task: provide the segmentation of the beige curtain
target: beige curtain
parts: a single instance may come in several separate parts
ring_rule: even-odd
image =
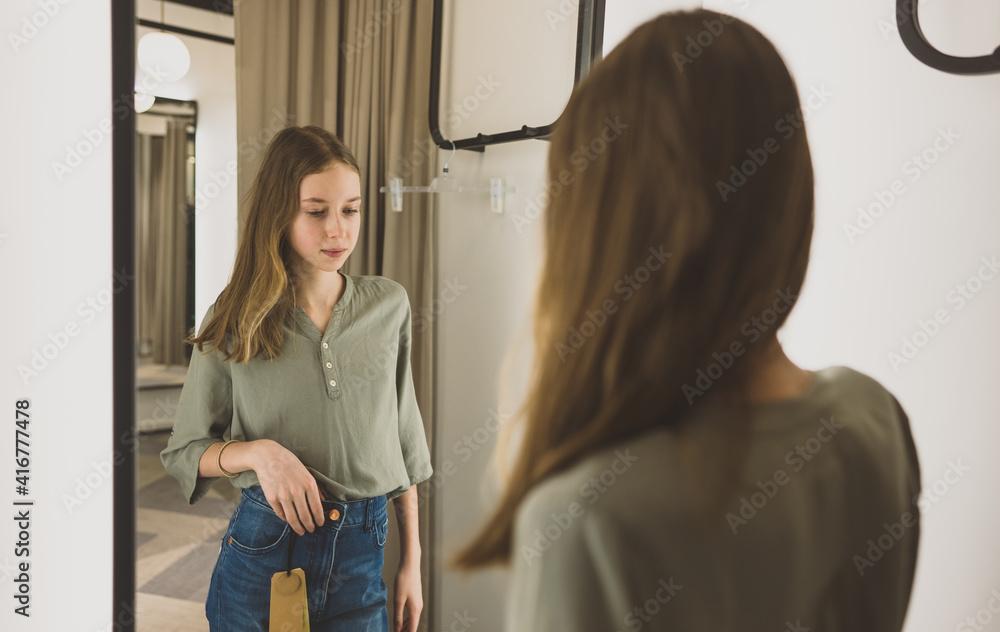
[[[238,211],[238,230],[241,235],[245,210],[243,203],[259,167],[266,145],[276,132],[287,125],[317,125],[339,134],[337,126],[339,66],[338,40],[341,6],[341,0],[258,0],[234,4],[236,37],[237,135],[239,148],[237,182],[240,204]]]
[[[155,245],[153,238],[155,234],[154,216],[152,212],[154,199],[158,199],[161,177],[162,139],[146,134],[136,134],[136,252],[137,268],[136,291],[137,298],[136,311],[136,328],[137,348],[139,356],[146,357],[152,355],[152,327]]]
[[[153,292],[151,325],[153,345],[153,363],[169,365],[186,365],[184,342],[186,334],[185,312],[186,308],[187,231],[186,171],[187,155],[187,121],[170,117],[167,122],[162,151],[161,185],[154,209],[156,215],[155,230],[150,239],[156,243],[153,270]]]
[[[409,295],[414,320],[411,362],[418,401],[430,446],[434,425],[434,345],[432,319],[427,317],[436,294],[435,238],[437,213],[430,195],[408,195],[402,214],[387,210],[386,196],[378,192],[390,172],[404,177],[407,183],[428,184],[434,174],[434,153],[427,124],[432,5],[429,0],[260,0],[235,4],[237,85],[237,130],[241,145],[238,181],[242,201],[257,171],[266,141],[286,123],[300,125],[315,124],[335,132],[356,155],[362,174],[363,221],[357,247],[343,269],[347,275],[382,275],[403,284]],[[428,611],[432,604],[430,562],[434,554],[430,547],[430,501],[419,505],[425,611],[419,629],[426,629]],[[392,601],[392,583],[398,551],[389,545],[384,573]],[[419,491],[422,498],[429,498],[426,482]]]

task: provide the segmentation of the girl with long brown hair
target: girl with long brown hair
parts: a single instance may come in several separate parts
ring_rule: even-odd
[[[388,630],[386,587],[381,578],[388,523],[387,501],[393,499],[400,528],[401,558],[395,584],[395,630],[415,631],[422,607],[416,485],[430,477],[431,463],[410,372],[411,313],[406,292],[400,284],[378,276],[346,276],[340,270],[358,242],[361,206],[359,166],[348,148],[334,135],[316,126],[283,128],[270,142],[251,190],[245,228],[241,236],[231,279],[205,317],[199,334],[188,339],[196,346],[178,404],[174,429],[161,458],[168,472],[178,479],[189,504],[201,499],[219,476],[229,477],[242,495],[223,538],[205,607],[212,631],[298,629],[307,622],[310,630]],[[272,615],[287,623],[296,616],[295,627],[283,627]],[[277,602],[293,606],[275,611]]]
[[[551,197],[543,216],[545,250],[534,314],[534,373],[518,421],[520,446],[499,505],[456,561],[464,569],[510,564],[507,630],[851,630],[900,630],[907,606],[917,552],[919,469],[906,415],[894,396],[871,377],[842,365],[804,371],[786,357],[775,335],[796,302],[805,278],[813,226],[813,172],[796,86],[776,49],[761,33],[741,20],[706,10],[665,14],[636,28],[574,91],[551,139],[548,167]]]

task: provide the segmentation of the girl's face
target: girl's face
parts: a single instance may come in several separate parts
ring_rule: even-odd
[[[300,186],[299,209],[289,229],[289,240],[293,250],[293,261],[307,274],[318,272],[335,272],[340,269],[356,245],[359,230],[360,182],[359,175],[348,166],[338,163],[326,171],[306,176]]]

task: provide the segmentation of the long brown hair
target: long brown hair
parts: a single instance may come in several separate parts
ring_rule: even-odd
[[[600,448],[658,427],[680,431],[687,415],[710,396],[733,406],[740,424],[728,438],[731,454],[738,455],[740,433],[747,433],[745,387],[749,368],[773,342],[791,304],[750,343],[746,327],[784,295],[797,296],[806,272],[813,224],[813,174],[805,132],[787,122],[801,113],[795,84],[773,44],[746,22],[707,10],[667,13],[638,27],[576,87],[551,139],[547,173],[551,199],[544,212],[545,253],[535,302],[533,375],[526,398],[515,419],[524,426],[521,447],[498,507],[479,534],[454,560],[463,569],[509,561],[513,521],[519,504],[534,486]],[[691,395],[698,372],[715,363],[739,341],[745,350],[702,395]]]
[[[277,356],[283,346],[283,319],[294,304],[294,283],[290,268],[292,250],[287,237],[288,229],[300,207],[299,195],[300,185],[306,176],[323,172],[335,164],[343,164],[360,173],[356,158],[337,136],[317,126],[290,126],[279,131],[266,148],[259,171],[248,194],[246,222],[239,244],[231,278],[216,300],[212,317],[198,336],[193,334],[185,341],[203,351],[203,345],[224,350],[225,359],[246,362],[259,355],[269,359]]]

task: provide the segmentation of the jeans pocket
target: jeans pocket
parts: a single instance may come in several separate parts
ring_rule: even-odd
[[[377,549],[382,549],[386,546],[388,530],[388,513],[386,512],[375,519],[375,527],[373,530],[373,535],[374,543]]]
[[[239,504],[228,534],[227,541],[235,550],[252,555],[259,555],[268,553],[275,550],[289,538],[290,526],[276,515],[270,507],[265,507],[255,500],[244,497]]]

